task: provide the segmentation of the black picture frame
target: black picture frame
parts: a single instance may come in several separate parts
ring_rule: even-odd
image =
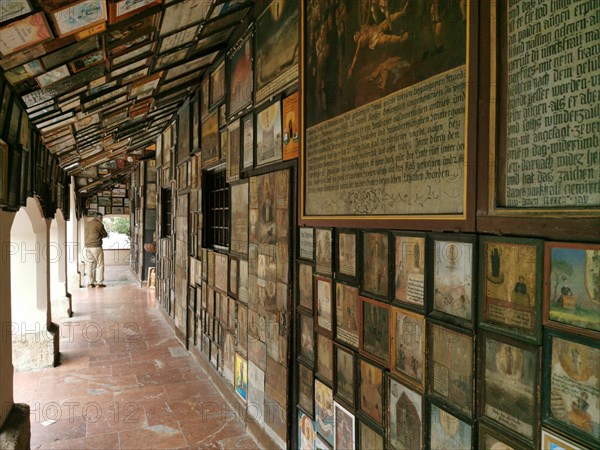
[[[366,421],[377,424],[379,428],[384,426],[386,389],[385,390],[386,381],[385,379],[386,367],[370,359],[359,356],[357,362],[357,395],[358,399],[356,404],[357,416]],[[374,377],[380,376],[380,388],[378,393],[376,385],[366,386],[366,385]],[[372,404],[371,411],[363,409]],[[363,377],[363,371],[367,371],[368,377]],[[373,371],[380,373],[373,375]],[[363,390],[363,383],[365,385]]]
[[[334,381],[333,385],[334,399],[345,406],[349,410],[355,411],[356,399],[357,392],[355,388],[357,376],[356,373],[356,368],[357,354],[353,351],[337,343],[334,343]],[[345,354],[344,358],[344,364],[346,367],[347,358],[351,358],[349,380],[341,377],[340,364],[340,353]],[[345,388],[341,387],[341,382],[348,386]],[[350,389],[353,392],[343,392]]]
[[[334,234],[334,257],[335,277],[338,279],[357,283],[359,271],[359,252],[361,247],[360,240],[360,234],[357,229],[345,228],[336,228]],[[353,271],[350,267],[353,265],[351,260],[347,263],[343,262],[349,257],[346,253],[341,251],[344,244],[350,244],[345,242],[348,239],[343,236],[354,236],[354,242]]]
[[[421,313],[425,313],[427,305],[427,291],[426,274],[428,270],[427,264],[428,240],[425,233],[415,232],[402,232],[392,232],[390,247],[392,256],[390,263],[392,267],[390,274],[391,295],[392,303],[403,308],[412,310]]]
[[[297,358],[309,367],[314,368],[316,357],[315,358],[316,346],[314,319],[313,315],[302,312],[300,309],[297,313],[297,325],[298,335]]]
[[[361,277],[359,282],[361,295],[367,296],[381,301],[389,303],[389,300],[392,282],[391,270],[392,268],[391,261],[393,253],[390,245],[391,237],[389,232],[381,230],[362,230],[360,239],[361,245],[361,249],[359,253],[360,269]],[[376,285],[376,289],[371,289]]]

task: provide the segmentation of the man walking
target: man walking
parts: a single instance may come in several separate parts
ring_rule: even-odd
[[[97,212],[93,219],[87,223],[85,231],[86,266],[86,271],[88,278],[88,287],[105,287],[104,280],[104,256],[102,246],[102,239],[108,236],[102,221],[103,215]]]

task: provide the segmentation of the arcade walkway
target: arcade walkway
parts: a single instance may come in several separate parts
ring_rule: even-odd
[[[217,392],[201,368],[179,342],[157,308],[153,291],[139,288],[127,266],[106,267],[107,288],[80,289],[73,292],[74,317],[61,322],[61,367],[39,371],[15,374],[15,401],[31,405],[31,449],[165,449],[193,448],[204,449],[256,449],[256,445],[238,421],[231,408]]]

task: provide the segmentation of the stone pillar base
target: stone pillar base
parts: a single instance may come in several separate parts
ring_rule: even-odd
[[[56,298],[51,301],[52,315],[52,320],[56,321],[60,321],[64,319],[68,318],[72,316],[71,303],[71,296],[72,295],[68,294],[62,297]]]
[[[46,329],[33,331],[29,332],[25,330],[20,333],[13,334],[12,340],[13,358],[13,363],[15,371],[19,372],[24,371],[35,370],[52,367],[58,364],[59,358],[59,326],[53,323]]]
[[[14,404],[11,409],[7,418],[0,430],[0,449],[5,450],[26,450],[30,448],[31,435],[30,414],[30,407],[26,404]]]

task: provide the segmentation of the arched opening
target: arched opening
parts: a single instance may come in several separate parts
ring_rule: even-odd
[[[70,316],[71,309],[70,295],[67,291],[67,258],[68,252],[66,238],[66,223],[61,210],[57,210],[50,226],[50,240],[47,253],[50,267],[50,296],[52,308],[51,314],[53,320],[58,321]]]
[[[11,266],[11,299],[13,330],[12,339],[13,364],[16,372],[52,366],[56,361],[58,356],[58,334],[51,322],[51,311],[49,307],[49,269],[48,246],[48,224],[37,199],[29,198],[26,207],[20,209],[16,215],[11,228],[11,249],[10,254]]]

